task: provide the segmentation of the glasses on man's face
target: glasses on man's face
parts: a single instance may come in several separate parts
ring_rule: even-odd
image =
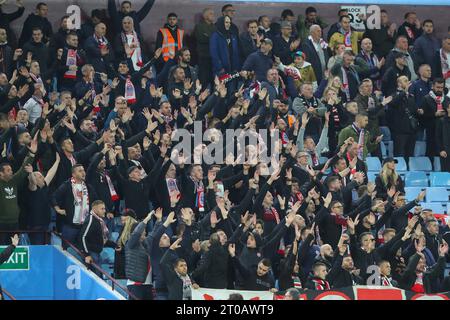
[[[366,239],[365,241],[375,242],[376,240],[373,238],[369,238],[371,239]]]
[[[332,208],[343,208],[343,205],[337,205]]]
[[[237,12],[235,11],[237,10],[232,9],[227,9],[226,12],[231,13]]]

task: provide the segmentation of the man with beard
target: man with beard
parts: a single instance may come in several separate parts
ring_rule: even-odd
[[[450,172],[450,104],[447,107],[447,115],[439,119],[436,124],[436,142],[437,152],[439,152],[440,159],[441,163],[441,167],[442,171]]]
[[[163,66],[168,63],[171,65],[175,64],[174,59],[178,51],[183,48],[184,38],[184,30],[179,27],[178,22],[178,18],[177,14],[173,13],[169,13],[167,17],[167,23],[158,32],[156,40],[155,49],[162,48],[162,61],[160,61],[160,68],[162,69]]]
[[[140,10],[136,11],[132,10],[132,3],[129,1],[123,1],[121,4],[120,11],[118,11],[116,7],[115,0],[108,0],[108,9],[109,15],[114,25],[114,30],[117,34],[121,29],[121,25],[123,18],[128,16],[132,18],[134,23],[136,32],[140,35],[141,33],[140,27],[140,23],[144,20],[153,6],[155,0],[147,0]]]
[[[444,95],[445,82],[443,78],[438,78],[433,81],[432,89],[427,96],[424,97],[421,107],[416,111],[421,117],[420,119],[426,131],[426,155],[429,157],[433,157],[437,155],[435,140],[436,140],[435,133],[435,126],[438,119],[445,117],[450,101],[448,97]]]
[[[322,128],[321,119],[325,114],[327,110],[323,103],[313,95],[313,88],[310,83],[306,83],[301,86],[301,95],[300,95],[294,99],[293,106],[292,108],[297,115],[302,117],[302,124],[303,122],[303,114],[306,113],[308,117],[305,126],[305,130],[304,134],[307,136],[311,136],[315,142],[319,142],[320,135]]]
[[[77,80],[81,75],[81,66],[85,63],[86,59],[85,55],[84,50],[79,48],[78,35],[74,32],[69,32],[66,37],[65,44],[61,57],[59,60],[59,65],[57,70],[58,74],[58,79],[59,87],[60,91],[67,90],[74,90]]]
[[[345,243],[348,241],[348,234],[343,234],[337,246],[338,250],[334,259],[331,269],[328,274],[327,278],[333,288],[341,288],[364,284],[363,279],[359,275],[359,270],[355,269],[353,258],[348,253],[348,244]]]
[[[404,17],[405,20],[403,24],[399,27],[398,31],[398,35],[400,36],[404,36],[407,38],[408,44],[411,49],[415,46],[414,45],[415,40],[421,36],[423,31],[421,27],[420,21],[417,17],[417,14],[414,12],[407,12]]]

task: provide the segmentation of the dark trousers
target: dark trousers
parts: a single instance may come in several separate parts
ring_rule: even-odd
[[[435,139],[435,129],[434,125],[430,127],[426,127],[426,156],[431,157],[431,161],[433,162],[432,156],[433,157],[437,155],[436,149]]]
[[[127,287],[131,294],[132,293],[137,299],[142,300],[153,300],[153,296],[152,285],[128,285]],[[135,300],[131,297],[129,297],[129,300]]]
[[[81,227],[81,226],[74,227],[74,226],[68,224],[64,224],[63,226],[62,235],[63,238],[71,243],[76,247],[79,248],[79,242],[78,244]],[[68,245],[64,240],[62,244],[63,249],[67,249]]]
[[[415,134],[394,134],[393,136],[394,150],[394,157],[406,157],[408,158],[414,156],[414,150],[415,146],[416,138]]]
[[[198,77],[202,85],[203,90],[209,86],[207,85],[211,85],[213,81],[213,77],[212,66],[211,58],[199,57],[198,65],[199,69],[199,72]]]
[[[15,231],[19,230],[19,226],[18,223],[14,223],[12,224],[0,224],[0,245],[7,245],[11,244],[10,238],[13,237]]]
[[[382,142],[378,144],[377,145],[374,151],[371,152],[371,156],[374,157],[379,157],[377,158],[382,159],[381,144],[382,143],[384,142]]]
[[[450,172],[450,153],[449,155],[448,153],[447,158],[444,158],[440,157],[441,169],[442,172]]]
[[[30,241],[32,245],[44,245],[48,243],[48,241],[49,237],[47,237],[48,233],[48,225],[44,225],[46,226],[32,226],[30,227],[30,231],[36,231],[36,233],[34,232],[29,233],[29,235]]]

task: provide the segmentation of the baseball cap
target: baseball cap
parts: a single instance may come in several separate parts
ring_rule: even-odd
[[[390,162],[393,162],[397,164],[398,162],[398,160],[392,157],[388,157],[383,160],[383,165]]]
[[[292,28],[292,26],[290,22],[288,21],[282,21],[281,24],[281,28]]]
[[[407,55],[402,52],[396,51],[394,51],[393,55],[394,59],[403,58],[407,56]]]
[[[272,46],[273,48],[273,43],[271,39],[267,38],[264,39],[260,42],[263,42]]]

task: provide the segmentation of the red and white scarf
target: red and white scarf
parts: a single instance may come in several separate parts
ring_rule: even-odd
[[[77,50],[72,49],[68,49],[67,53],[66,64],[67,67],[76,66],[77,66]],[[64,75],[64,78],[67,79],[76,79],[77,73],[77,71],[67,70]]]
[[[450,79],[450,63],[448,58],[449,56],[449,54],[443,51],[445,50],[441,49],[440,50],[441,64],[443,77],[445,80]]]
[[[328,48],[328,43],[321,38],[320,39],[318,43],[322,49],[325,50]],[[309,36],[308,37],[308,38],[312,43],[317,44],[317,42],[314,41],[311,35]]]
[[[170,178],[166,178],[166,183],[169,195],[170,195],[176,192],[179,192],[176,179]]]
[[[302,289],[303,288],[302,285],[300,278],[299,279],[298,275],[292,275],[293,285],[294,288]]]
[[[421,271],[420,273],[416,273],[416,279],[414,284],[411,288],[410,290],[413,292],[420,293],[425,293],[423,282],[423,274]]]
[[[280,219],[279,214],[275,208],[273,207],[272,207],[264,210],[264,214],[263,217],[264,221],[274,221],[278,224],[280,223]]]
[[[365,131],[366,130],[358,128],[354,122],[352,125],[352,126],[355,131],[359,136],[358,141],[358,155],[357,155],[360,160],[363,160],[364,141]]]
[[[74,199],[74,209],[73,224],[83,224],[86,218],[89,213],[89,198],[87,186],[84,182],[76,183],[74,178],[71,178],[70,180],[72,188],[72,191]]]
[[[330,286],[328,281],[317,278],[313,278],[312,280],[315,286],[315,290],[329,290],[330,288]]]
[[[114,202],[120,199],[116,191],[113,183],[107,172],[108,171],[104,171],[103,175],[102,175],[105,179],[108,185],[109,191],[110,191],[111,199]]]
[[[204,190],[203,181],[197,181],[192,178],[191,178],[194,183],[195,187],[196,196],[195,203],[195,207],[197,207],[199,211],[199,212],[203,212],[205,209],[205,197]]]
[[[381,278],[381,286],[393,287],[392,286],[391,278],[382,275]]]
[[[405,25],[405,29],[407,33],[409,38],[414,40],[415,38],[414,32],[413,31],[410,27],[406,26]]]
[[[131,57],[130,57],[133,64],[133,67],[135,71],[139,71],[142,67],[143,65],[141,48],[140,47],[140,43],[137,35],[135,31],[133,30],[134,31],[130,34],[125,34],[123,31],[121,34],[121,38],[124,45],[127,44],[131,47],[132,44],[136,44],[136,48],[133,49],[131,53]]]
[[[352,43],[351,38],[352,33],[351,30],[349,31],[344,33],[344,44],[346,49],[350,49],[351,51],[352,47]]]
[[[437,96],[432,90],[431,92],[430,90],[429,95],[435,102],[437,107],[437,111],[439,111],[444,110],[443,106],[443,102],[444,96]]]
[[[95,40],[98,44],[98,46],[100,50],[106,47],[107,47],[108,43],[108,40],[104,37],[100,37],[100,38],[95,35],[95,32],[94,35],[93,34]]]
[[[94,211],[91,211],[92,216],[97,219],[100,223],[102,227],[102,235],[104,243],[106,243],[108,239],[109,231],[106,225],[106,224],[102,218],[96,215]]]
[[[128,104],[132,104],[136,102],[136,97],[135,88],[130,76],[126,76],[128,77],[125,80],[125,98]]]

